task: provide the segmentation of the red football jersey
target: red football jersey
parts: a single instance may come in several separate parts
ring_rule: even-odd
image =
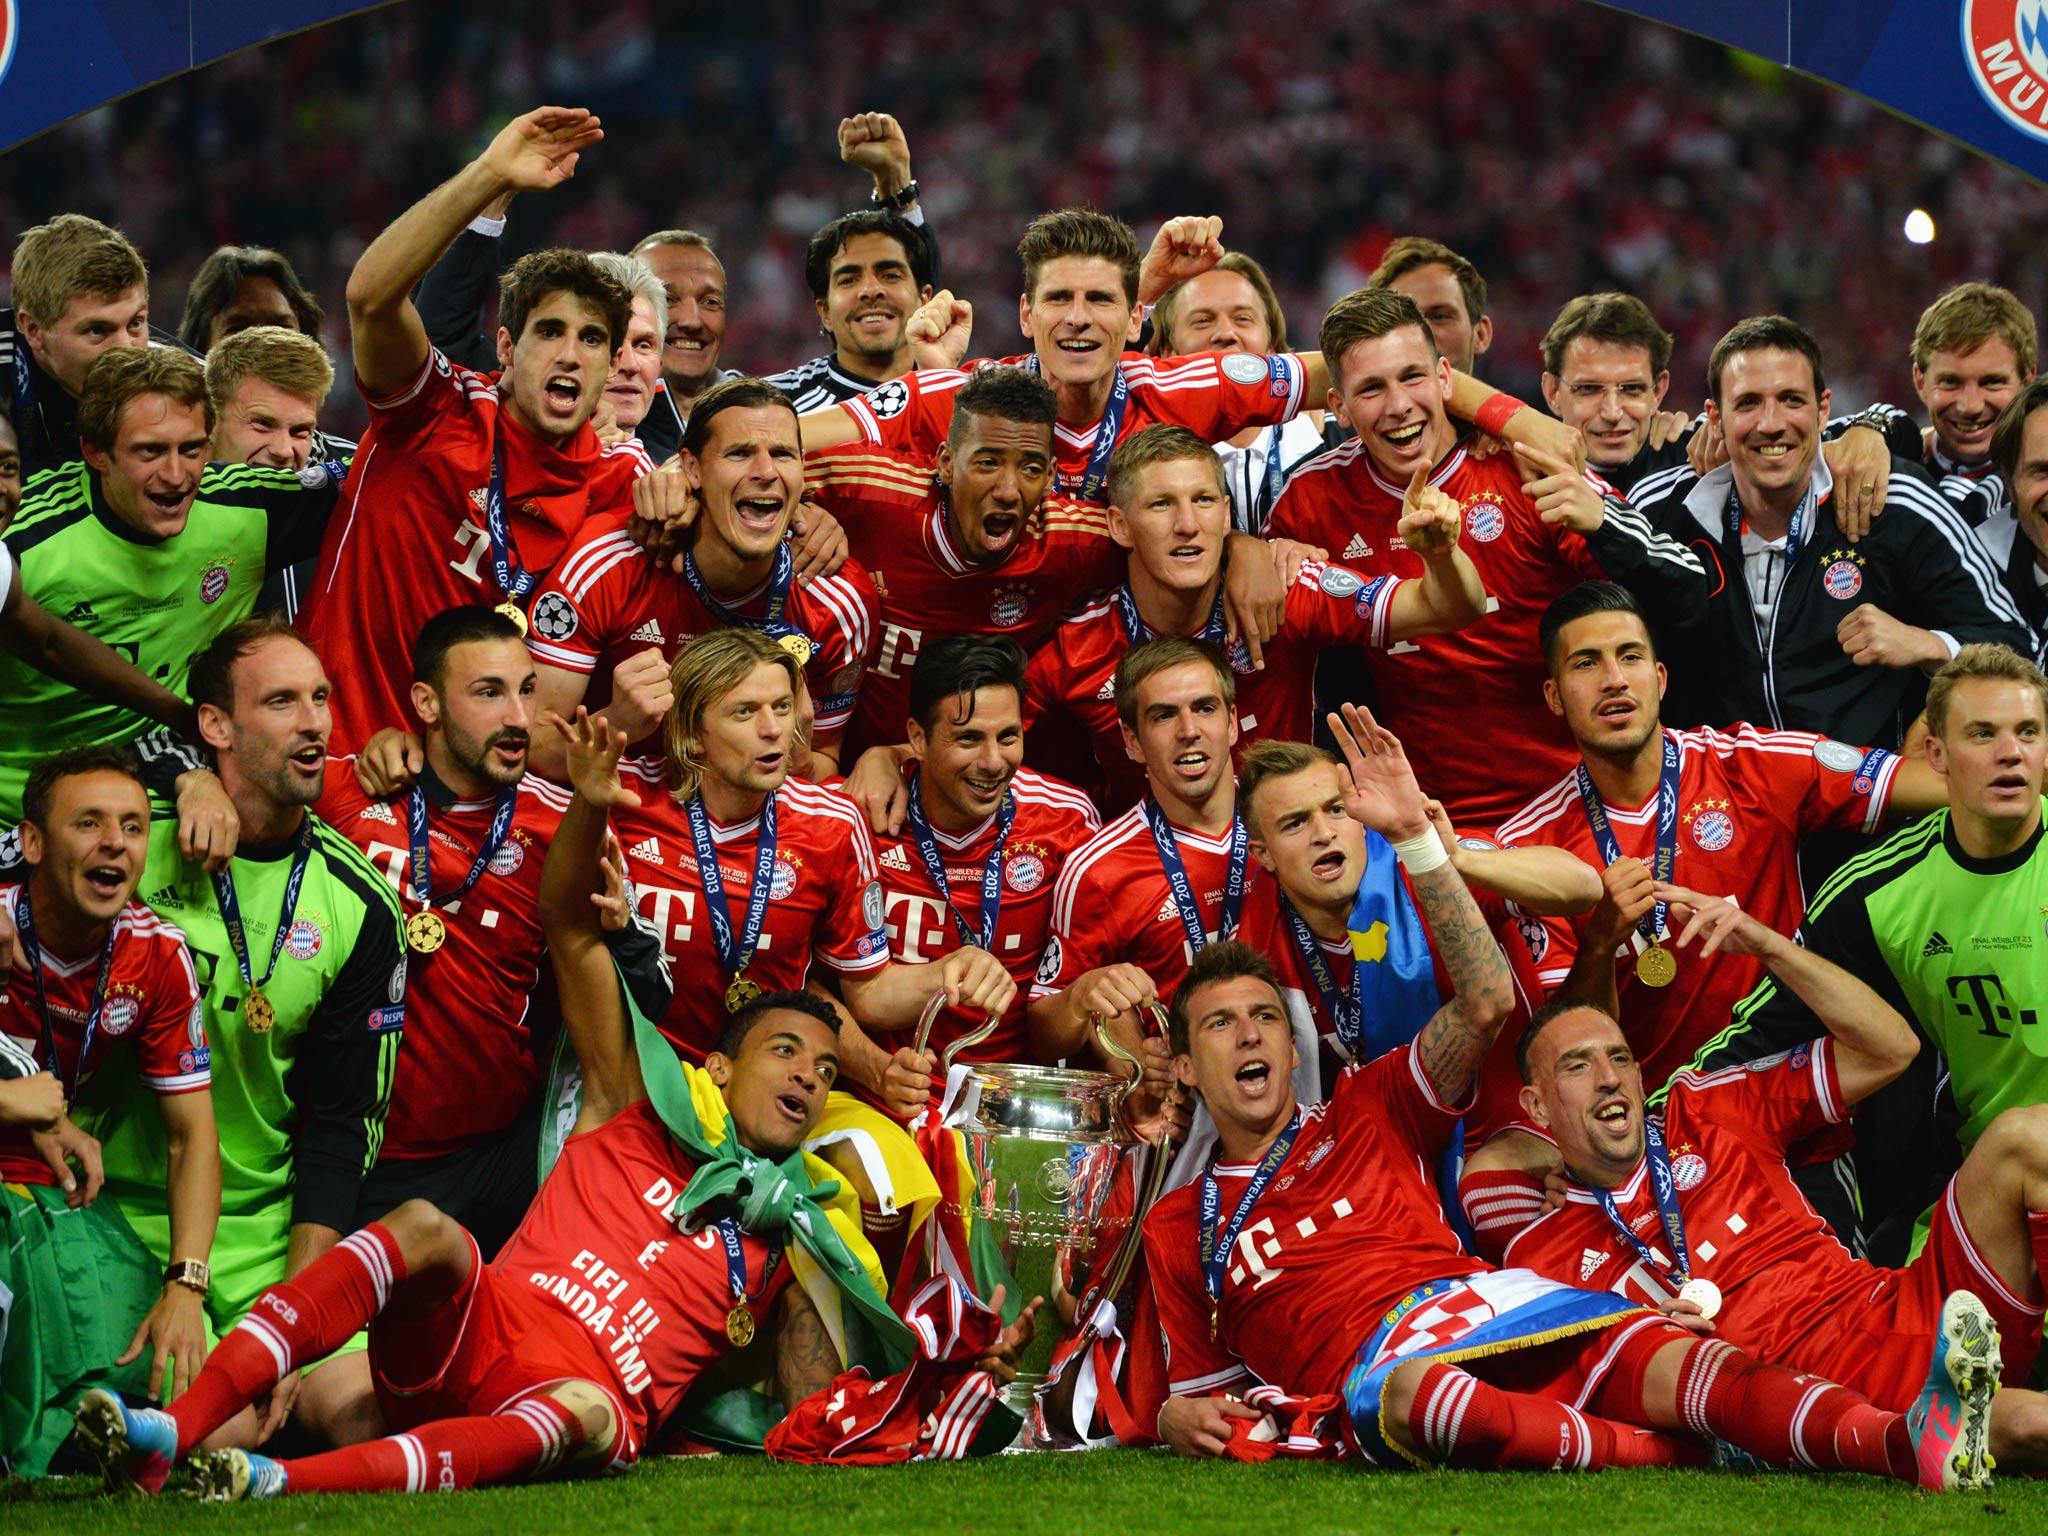
[[[1099,831],[1099,819],[1088,797],[1064,782],[1022,767],[1011,782],[1016,811],[1003,851],[1003,890],[992,951],[1019,985],[1017,996],[994,1035],[961,1055],[967,1061],[1029,1061],[1026,1014],[1030,990],[1051,930],[1056,882],[1069,856]],[[911,964],[933,961],[961,946],[960,930],[946,912],[907,826],[901,838],[877,837],[878,869],[886,895],[886,925],[893,955]],[[970,930],[979,931],[982,878],[994,841],[998,819],[994,817],[956,837],[934,828],[934,840],[946,865],[949,901]],[[981,1024],[982,1017],[949,1008],[935,1020],[930,1045],[937,1052]]]
[[[1460,1112],[1437,1099],[1410,1047],[1403,1047],[1341,1074],[1329,1103],[1302,1109],[1302,1123],[1285,1161],[1237,1236],[1223,1280],[1218,1332],[1212,1338],[1201,1264],[1200,1178],[1161,1197],[1144,1222],[1144,1250],[1163,1330],[1173,1393],[1205,1393],[1249,1373],[1266,1383],[1304,1394],[1340,1391],[1354,1358],[1394,1304],[1429,1281],[1481,1274],[1491,1267],[1463,1251],[1445,1217],[1429,1170],[1436,1165]],[[1217,1166],[1222,1221],[1227,1224],[1255,1169],[1249,1165]]]
[[[594,712],[609,702],[611,673],[619,663],[649,647],[658,648],[670,664],[690,640],[723,627],[724,621],[705,608],[685,580],[635,546],[625,531],[629,513],[590,518],[534,598],[530,644],[537,661],[596,678],[586,701]],[[852,717],[854,700],[874,644],[881,599],[861,565],[850,560],[834,575],[792,587],[783,615],[814,643],[803,672],[815,712],[814,733],[841,731]],[[723,605],[744,618],[761,618],[767,597],[765,585]]]
[[[1827,829],[1875,830],[1884,815],[1899,759],[1888,751],[1858,749],[1801,731],[1765,731],[1739,723],[1726,732],[1710,729],[1670,732],[1680,749],[1679,819],[1673,881],[1704,894],[1734,897],[1744,911],[1781,933],[1791,934],[1803,919],[1805,900],[1797,859],[1799,839]],[[1633,974],[1641,939],[1635,934],[1617,956],[1617,988],[1621,1017],[1648,1091],[1655,1091],[1719,1031],[1764,972],[1755,958],[1719,953],[1703,963],[1694,953],[1673,949],[1677,978],[1665,988],[1646,987]],[[1605,865],[1586,818],[1574,774],[1570,773],[1501,826],[1498,836],[1504,846],[1560,846],[1597,868]],[[1572,920],[1553,917],[1530,929],[1543,986],[1554,989],[1570,972],[1578,945]],[[1620,852],[1651,863],[1655,847],[1657,794],[1640,806],[1605,808]]]
[[[1188,427],[1209,443],[1226,439],[1249,426],[1272,425],[1292,419],[1302,408],[1307,369],[1296,354],[1209,353],[1166,359],[1126,351],[1118,367],[1130,391],[1116,441],[1157,423]],[[948,435],[955,395],[974,367],[1027,364],[1027,355],[975,362],[962,369],[919,369],[842,403],[866,441],[929,463]],[[1103,421],[1076,428],[1062,421],[1055,425],[1056,488],[1064,495],[1079,496]]]
[[[724,1323],[733,1301],[723,1241],[715,1226],[686,1236],[668,1213],[696,1169],[644,1100],[592,1130],[570,1137],[524,1220],[493,1264],[506,1280],[529,1284],[585,1329],[629,1418],[625,1432],[637,1452],[707,1368],[730,1351]],[[765,1276],[768,1244],[743,1230],[740,1235],[749,1308],[760,1325],[767,1325],[793,1272],[786,1256]]]
[[[1109,537],[1104,509],[1051,494],[1042,503],[1036,516],[1006,557],[993,567],[974,564],[962,554],[949,528],[940,488],[928,464],[868,449],[842,449],[806,461],[809,489],[844,526],[853,558],[866,570],[880,594],[880,640],[854,709],[853,748],[900,743],[905,739],[911,672],[927,636],[962,634],[1006,635],[1032,651],[1052,633],[1079,597],[1123,580],[1126,553]]]
[[[1672,1080],[1662,1118],[1693,1276],[1713,1282],[1723,1294],[1717,1329],[1765,1360],[1799,1360],[1815,1369],[1827,1367],[1829,1355],[1800,1355],[1798,1342],[1850,1307],[1872,1308],[1899,1275],[1853,1258],[1803,1196],[1785,1164],[1786,1146],[1845,1117],[1832,1040],[1824,1039],[1794,1051],[1709,1074],[1684,1071]],[[1506,1261],[1582,1288],[1609,1289],[1656,1307],[1676,1295],[1673,1252],[1658,1212],[1645,1160],[1614,1195],[1618,1211],[1657,1262],[1652,1269],[1612,1225],[1589,1189],[1573,1184],[1564,1205],[1528,1226],[1508,1243]]]
[[[401,1052],[380,1157],[390,1159],[434,1158],[511,1126],[538,1093],[543,1065],[533,1012],[545,948],[536,902],[545,854],[570,798],[569,791],[529,773],[519,782],[511,831],[467,895],[436,908],[445,923],[445,942],[437,952],[408,954],[406,1040]],[[420,909],[412,888],[406,796],[371,800],[359,790],[350,761],[331,762],[318,813],[360,849],[396,887],[408,917]],[[488,798],[428,807],[431,888],[437,899],[461,884],[489,832],[495,803]]]
[[[1474,1149],[1496,1131],[1523,1118],[1519,1105],[1520,1073],[1515,1061],[1515,1044],[1544,993],[1523,937],[1524,919],[1517,918],[1500,896],[1473,887],[1472,894],[1508,962],[1514,981],[1515,1004],[1482,1068],[1476,1098],[1464,1114],[1466,1147]],[[1264,877],[1248,896],[1239,936],[1271,958],[1284,988],[1300,994],[1325,1045],[1334,1047],[1338,1035],[1313,978],[1301,955],[1280,899],[1279,881]],[[1357,961],[1350,941],[1318,941],[1332,980],[1341,992],[1348,987]],[[1452,983],[1437,954],[1431,934],[1433,968],[1438,997],[1447,1001],[1453,994]],[[1415,904],[1426,935],[1430,933],[1427,915]],[[1413,902],[1414,894],[1404,868],[1400,874]]]
[[[183,934],[138,901],[130,901],[114,918],[113,955],[101,1018],[81,1070],[79,1058],[102,953],[63,958],[50,950],[44,930],[38,929],[42,974],[60,1081],[67,1091],[91,1077],[117,1048],[130,1045],[137,1053],[140,1078],[154,1093],[169,1095],[210,1088],[210,1060],[201,994]],[[0,1036],[47,1069],[33,977],[22,969],[0,969]],[[53,1186],[55,1177],[33,1147],[26,1127],[0,1127],[0,1181]],[[0,884],[0,908],[12,917],[23,886]]]
[[[766,991],[804,988],[814,956],[839,973],[870,971],[891,960],[876,856],[865,818],[844,794],[794,777],[774,793],[777,819],[776,869],[756,952],[743,974]],[[612,814],[639,910],[654,927],[669,961],[673,987],[670,1009],[659,1026],[684,1060],[701,1065],[728,1017],[724,997],[734,977],[718,961],[687,817],[652,769],[625,762],[621,769],[644,805]],[[759,816],[730,827],[710,822],[735,941],[741,938],[758,848]]]
[[[1363,576],[1341,566],[1306,560],[1287,594],[1283,629],[1263,648],[1264,668],[1255,672],[1241,643],[1229,652],[1237,680],[1238,756],[1260,739],[1308,741],[1314,730],[1314,675],[1317,657],[1330,646],[1349,643],[1369,650],[1387,647],[1390,609],[1400,578]],[[1114,598],[1093,605],[1068,619],[1033,657],[1027,672],[1026,726],[1032,727],[1049,712],[1069,715],[1089,738],[1106,783],[1105,806],[1114,813],[1133,803],[1145,793],[1144,768],[1128,756],[1116,710],[1113,679],[1118,661],[1134,643]]]
[[[1152,978],[1162,998],[1167,997],[1193,960],[1193,953],[1141,804],[1114,818],[1069,857],[1055,886],[1051,930],[1032,989],[1032,997],[1049,996],[1066,988],[1087,971],[1114,963],[1132,963]],[[1189,883],[1201,907],[1204,932],[1211,941],[1237,935],[1215,931],[1225,894],[1231,839],[1228,831],[1214,838],[1175,826],[1174,832]],[[1245,907],[1265,876],[1247,854]]]
[[[331,751],[351,754],[381,727],[413,725],[410,698],[412,640],[421,621],[453,605],[506,601],[494,573],[485,510],[500,403],[497,379],[458,366],[434,349],[416,380],[390,399],[366,399],[371,421],[352,462],[342,503],[329,523],[298,626],[326,664],[333,686]],[[631,482],[652,466],[636,442],[603,446],[587,425],[562,444],[550,444],[505,418],[502,431],[506,450],[505,499],[509,537],[524,569],[545,576],[589,513],[629,506]]]
[[[1453,633],[1399,642],[1369,657],[1382,722],[1400,737],[1425,790],[1444,802],[1459,828],[1492,829],[1577,759],[1572,737],[1544,702],[1545,667],[1537,636],[1541,613],[1556,596],[1583,580],[1605,577],[1578,534],[1544,522],[1520,487],[1520,473],[1509,453],[1474,461],[1461,445],[1433,473],[1430,482],[1464,506],[1463,548],[1476,566],[1489,595],[1488,612],[1479,621]],[[1405,488],[1381,477],[1359,439],[1306,461],[1292,474],[1268,524],[1267,534],[1316,544],[1361,573],[1418,576],[1423,563],[1396,534]]]

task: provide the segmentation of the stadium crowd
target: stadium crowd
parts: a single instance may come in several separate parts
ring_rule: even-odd
[[[1432,218],[1445,162],[1424,154],[1349,210],[1289,211],[1282,163],[1254,189],[1174,156],[1172,80],[1203,67],[1104,21],[1082,29],[1160,114],[1063,175],[1010,168],[1032,211],[926,197],[916,119],[866,111],[820,127],[821,169],[721,163],[719,198],[769,208],[795,262],[642,211],[674,145],[572,106],[522,111],[345,260],[315,228],[231,216],[190,278],[173,328],[152,244],[183,212],[124,198],[122,227],[66,212],[21,231],[0,355],[0,1152],[0,1457],[28,1476],[96,1466],[110,1486],[217,1497],[472,1487],[713,1448],[840,1463],[986,1455],[1015,1441],[1470,1467],[1749,1466],[1861,1472],[1944,1491],[2048,1466],[2048,1397],[2033,1389],[2048,1251],[2043,782],[2048,745],[2048,392],[2027,307],[1979,279],[1925,292],[1806,271],[1810,323],[1743,307],[1767,253],[1729,247],[1684,296],[1622,279],[1654,242],[1711,238],[1712,201],[1690,190],[1634,223],[1606,185],[1555,188],[1559,227],[1601,227],[1600,284],[1574,288],[1507,222],[1461,253]],[[1099,1240],[1026,1296],[1006,1267],[957,1116],[1016,1063],[1107,1073],[1131,1139]],[[1247,114],[1272,125],[1431,79],[1456,131],[1480,141],[1556,114],[1568,73],[1494,100],[1457,66],[1498,31],[1475,7],[1470,35],[1334,60],[1320,98],[1237,58]],[[632,7],[523,72],[534,94],[658,72],[649,13]],[[1303,226],[1398,219],[1290,341]],[[482,11],[295,44],[463,59]],[[1911,362],[1902,399],[1842,411],[1838,360],[1815,332]],[[1740,180],[1675,113],[1612,128],[1655,144],[1739,204]],[[383,203],[394,145],[334,162],[331,193]],[[436,108],[451,139],[498,104],[455,69]],[[1526,387],[1492,365],[1496,324],[1543,340]],[[1096,207],[1158,196],[1180,210],[1147,238]],[[1353,147],[1274,132],[1275,153],[1329,168]],[[956,130],[942,149],[1003,186],[1005,160]],[[306,153],[331,142],[317,97],[298,104]],[[1463,162],[1464,195],[1512,173],[1481,154]],[[832,100],[821,81],[764,67],[775,90]],[[1816,151],[1831,197],[1868,180]],[[230,204],[212,171],[172,195]],[[148,133],[114,174],[147,184]]]

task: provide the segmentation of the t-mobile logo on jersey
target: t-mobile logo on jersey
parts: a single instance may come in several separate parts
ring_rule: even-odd
[[[448,561],[449,567],[463,574],[468,580],[481,586],[483,580],[481,570],[483,562],[489,551],[489,536],[486,530],[466,517],[452,535],[454,542],[465,551],[462,558]]]
[[[881,641],[872,670],[876,675],[893,679],[906,675],[914,665],[922,645],[923,631],[885,622]]]

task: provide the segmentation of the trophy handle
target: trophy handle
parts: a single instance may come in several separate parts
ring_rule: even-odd
[[[1121,1046],[1109,1033],[1106,1020],[1098,1013],[1092,1020],[1096,1042],[1105,1056],[1127,1063],[1132,1069],[1132,1078],[1118,1086],[1112,1109],[1112,1114],[1120,1114],[1126,1097],[1142,1081],[1143,1065],[1138,1057]]]
[[[932,1027],[939,1013],[945,1007],[945,995],[942,990],[934,993],[925,1005],[918,1020],[913,1048],[915,1053],[921,1055],[926,1051]]]
[[[982,1025],[956,1040],[943,1053],[940,1066],[942,1078],[948,1074],[957,1057],[965,1050],[981,1043],[994,1034],[1001,1022],[1001,1014],[987,1014]]]

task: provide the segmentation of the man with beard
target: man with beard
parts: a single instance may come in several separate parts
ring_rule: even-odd
[[[516,614],[589,514],[625,506],[649,459],[635,444],[601,445],[590,424],[630,316],[630,294],[579,251],[535,251],[513,265],[502,284],[497,351],[504,372],[494,381],[453,364],[430,344],[408,293],[469,219],[501,192],[556,187],[573,175],[582,152],[603,137],[596,118],[581,109],[543,108],[508,123],[477,159],[402,215],[364,251],[347,285],[355,371],[372,420],[321,548],[318,576],[299,623],[316,648],[351,662],[337,674],[336,741],[353,752],[376,730],[405,718],[411,668],[395,614],[433,612],[468,601],[497,601]]]
[[[668,670],[680,651],[697,636],[725,627],[753,628],[782,644],[800,662],[806,685],[801,702],[810,731],[808,777],[831,773],[873,647],[879,599],[873,583],[855,562],[802,585],[795,580],[795,557],[784,539],[804,486],[796,417],[785,394],[760,380],[735,378],[702,396],[684,431],[678,470],[697,505],[679,575],[632,539],[626,512],[593,519],[579,532],[534,602],[531,645],[541,665],[538,709],[568,716],[584,700],[592,674],[610,678],[610,694],[599,702],[611,727],[645,743],[669,708]],[[544,741],[539,769],[554,774],[553,747]],[[665,470],[649,486],[674,480]]]
[[[536,1187],[539,1086],[545,1061],[532,1016],[545,953],[537,905],[541,863],[567,800],[565,791],[527,772],[536,683],[533,662],[516,625],[492,608],[469,604],[429,619],[414,644],[413,708],[424,724],[422,772],[407,792],[386,798],[365,796],[346,763],[332,763],[318,811],[393,883],[405,910],[408,965],[406,1037],[378,1160],[357,1197],[354,1226],[373,1221],[410,1198],[425,1199],[467,1227],[489,1260],[525,1214]]]
[[[232,1327],[265,1288],[302,1270],[352,1229],[359,1190],[381,1140],[404,1018],[406,974],[399,901],[390,884],[346,838],[308,809],[319,800],[328,768],[329,683],[315,653],[277,619],[256,617],[227,628],[192,664],[190,683],[200,730],[239,819],[239,840],[227,867],[213,873],[178,851],[175,821],[161,817],[151,826],[146,903],[187,935],[202,991],[225,1176],[207,1312],[217,1333]],[[119,1067],[101,1074],[82,1103],[79,1122],[102,1140],[107,1186],[152,1252],[169,1261],[169,1214],[161,1191],[166,1152],[162,1127],[141,1077]],[[347,1422],[348,1393],[327,1393],[315,1378],[297,1411],[315,1435],[356,1439],[375,1426]],[[231,1431],[246,1445],[268,1436],[290,1409],[299,1383],[295,1374],[269,1400],[261,1422],[243,1421]]]

